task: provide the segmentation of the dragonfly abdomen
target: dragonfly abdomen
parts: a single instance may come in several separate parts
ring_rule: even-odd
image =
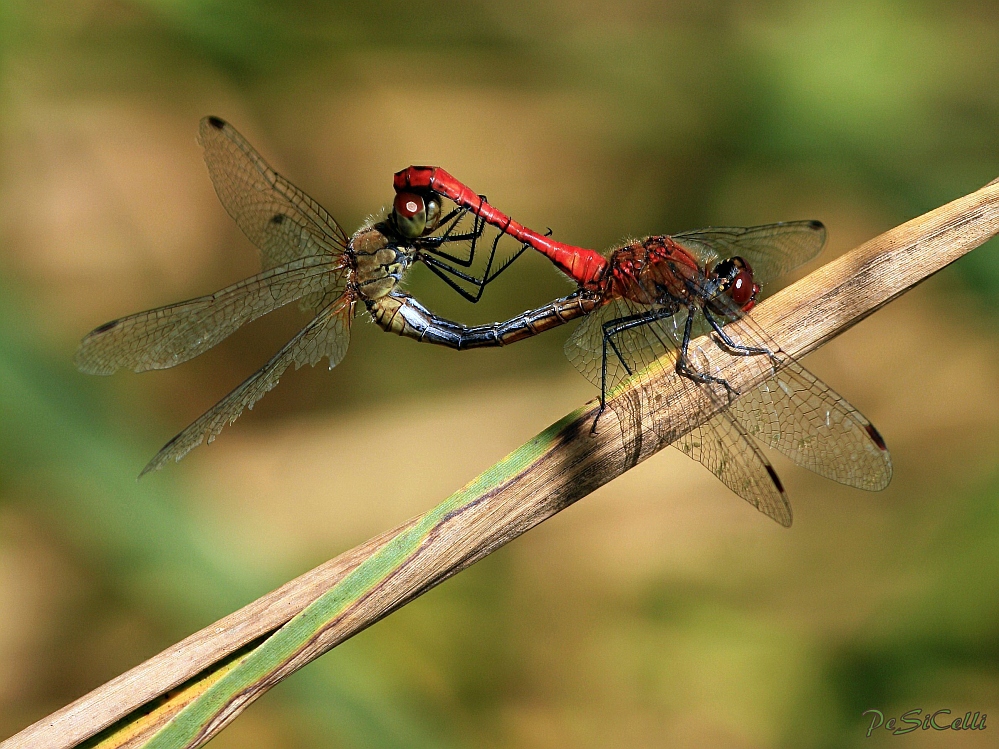
[[[536,335],[588,314],[602,303],[597,295],[578,291],[542,307],[524,313],[504,322],[475,326],[466,326],[436,316],[411,296],[399,291],[367,302],[367,308],[373,319],[384,330],[421,341],[461,350],[471,348],[504,346]]]

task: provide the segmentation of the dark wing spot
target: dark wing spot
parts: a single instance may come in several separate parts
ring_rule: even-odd
[[[117,326],[121,320],[113,320],[94,329],[89,335],[93,336],[101,334],[110,330]]]
[[[870,424],[866,424],[865,429],[872,440],[882,451],[887,451],[886,445],[883,439],[877,430]]]
[[[809,221],[809,226],[813,229],[818,230],[822,230],[825,228],[823,222],[816,220]]]
[[[271,223],[279,225],[283,223],[286,217],[282,214],[276,214],[271,218]]]
[[[766,469],[776,487],[781,494],[785,494],[785,490],[780,479],[771,465],[767,464]]]
[[[220,118],[213,116],[209,116],[208,119],[209,124],[215,128],[220,130],[224,128],[226,124],[226,122]]]

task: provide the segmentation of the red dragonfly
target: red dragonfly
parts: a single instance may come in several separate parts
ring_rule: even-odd
[[[862,414],[783,351],[747,316],[766,284],[819,254],[825,240],[825,227],[818,221],[788,222],[748,228],[709,228],[668,236],[653,236],[619,247],[607,257],[595,251],[563,244],[529,229],[503,214],[441,168],[412,166],[394,175],[397,195],[417,197],[443,196],[544,255],[578,284],[576,303],[557,319],[544,317],[544,330],[585,314],[586,318],[567,341],[564,351],[578,370],[600,388],[600,405],[593,428],[606,406],[608,390],[632,375],[648,379],[664,368],[664,353],[673,352],[675,375],[669,381],[672,389],[699,388],[718,411],[701,425],[697,413],[664,413],[642,420],[634,405],[621,423],[634,461],[642,450],[642,424],[651,425],[655,437],[670,442],[709,469],[732,490],[784,526],[791,525],[792,511],[780,479],[752,436],[791,458],[795,463],[838,482],[866,490],[882,490],[889,482],[892,471],[889,453],[880,434]],[[754,391],[742,394],[725,380],[704,345],[711,345],[731,356],[750,357],[769,378]],[[725,328],[726,323],[742,319],[738,335]],[[711,344],[691,345],[705,332]]]
[[[86,373],[107,375],[124,366],[138,372],[175,366],[214,347],[244,324],[296,300],[314,317],[267,363],[164,446],[141,473],[178,460],[206,439],[210,442],[275,385],[289,366],[313,365],[327,357],[331,370],[346,354],[352,318],[363,309],[383,329],[424,342],[460,349],[503,345],[526,336],[570,314],[579,303],[575,298],[563,299],[502,324],[467,327],[436,316],[399,287],[411,266],[422,263],[472,303],[479,300],[483,291],[528,245],[518,244],[506,261],[493,267],[500,241],[510,235],[499,231],[490,239],[484,234],[488,223],[459,206],[448,211],[439,196],[398,195],[384,217],[370,220],[350,237],[321,205],[276,172],[232,126],[216,116],[201,120],[199,137],[210,176],[223,206],[262,254],[263,272],[212,294],[121,318],[99,326],[83,339],[74,362]],[[477,249],[486,245],[485,271],[478,277],[471,272]]]

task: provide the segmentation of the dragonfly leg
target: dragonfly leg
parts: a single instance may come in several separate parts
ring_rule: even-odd
[[[481,278],[463,272],[439,259],[436,255],[453,259],[453,257],[427,249],[418,257],[433,272],[453,289],[469,302],[476,303],[480,300],[486,286],[493,281],[530,247],[523,242],[519,250],[501,264],[497,269],[493,270],[493,265],[499,241],[503,235],[502,231],[493,239],[486,265]],[[481,235],[481,228],[479,233],[471,235],[471,245],[468,261],[469,266],[474,258],[477,242]],[[476,288],[476,292],[469,292],[456,282],[454,276],[467,282]],[[484,227],[484,222],[477,218],[479,225]],[[459,262],[463,267],[467,267],[464,262]]]
[[[397,173],[394,178],[395,191],[428,188],[450,199],[457,205],[468,209],[505,233],[539,251],[555,263],[557,267],[583,286],[593,287],[601,281],[608,267],[608,261],[599,252],[554,241],[529,229],[492,206],[476,193],[439,167],[425,166],[412,166]]]
[[[427,252],[465,268],[470,267],[474,261],[476,242],[483,234],[486,224],[485,220],[473,214],[473,230],[456,234],[454,233],[462,217],[471,212],[464,208],[456,208],[446,215],[441,221],[441,226],[450,221],[450,224],[444,232],[436,236],[426,237],[420,240],[421,247]],[[467,241],[472,241],[468,256],[464,258],[444,251],[440,249],[443,244]],[[480,196],[483,200],[486,196]]]
[[[603,323],[603,339],[601,369],[601,386],[600,405],[591,429],[591,434],[595,434],[598,421],[606,407],[607,375],[608,347],[609,347],[630,376],[634,374],[614,340],[614,336],[631,329],[670,317],[675,314],[675,308],[663,307],[636,314],[613,319]]]
[[[741,356],[766,355],[776,367],[781,362],[774,351],[764,347],[758,347],[746,346],[736,343],[724,330],[722,326],[711,314],[706,308],[702,312],[712,328],[724,345],[731,353]]]
[[[700,384],[717,384],[724,387],[730,404],[740,395],[739,391],[733,387],[723,378],[697,372],[690,367],[688,361],[688,354],[694,317],[699,308],[695,305],[689,305],[687,318],[685,324],[682,344],[678,353],[675,368],[677,374]]]
[[[459,207],[453,210],[442,219],[441,224],[451,220],[451,224],[443,234],[437,236],[424,238],[421,242],[423,248],[426,252],[464,268],[470,268],[474,261],[477,242],[482,236],[487,223],[485,219],[468,209]],[[468,256],[464,258],[440,250],[441,245],[461,241],[471,241]],[[453,234],[462,216],[470,212],[474,214],[473,231],[458,234]],[[512,219],[508,219],[507,225],[501,228],[501,232],[505,234]],[[486,195],[477,195],[482,204],[487,202]],[[510,262],[521,254],[530,245],[525,245]],[[492,255],[496,252],[497,239],[493,244]],[[491,267],[492,256],[486,265]],[[495,275],[500,273],[507,266],[503,266]],[[549,236],[551,232],[550,228],[545,236]],[[489,276],[487,271],[484,277]]]

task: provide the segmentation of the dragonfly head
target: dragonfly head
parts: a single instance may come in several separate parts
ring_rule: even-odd
[[[415,239],[436,229],[440,220],[442,209],[440,196],[432,192],[425,194],[413,192],[399,192],[394,199],[391,220],[395,227],[402,236],[408,239]]]
[[[761,288],[759,284],[754,281],[753,270],[747,261],[737,256],[722,261],[715,267],[713,272],[719,282],[719,293],[728,296],[741,311],[746,312],[750,311],[755,304]]]

